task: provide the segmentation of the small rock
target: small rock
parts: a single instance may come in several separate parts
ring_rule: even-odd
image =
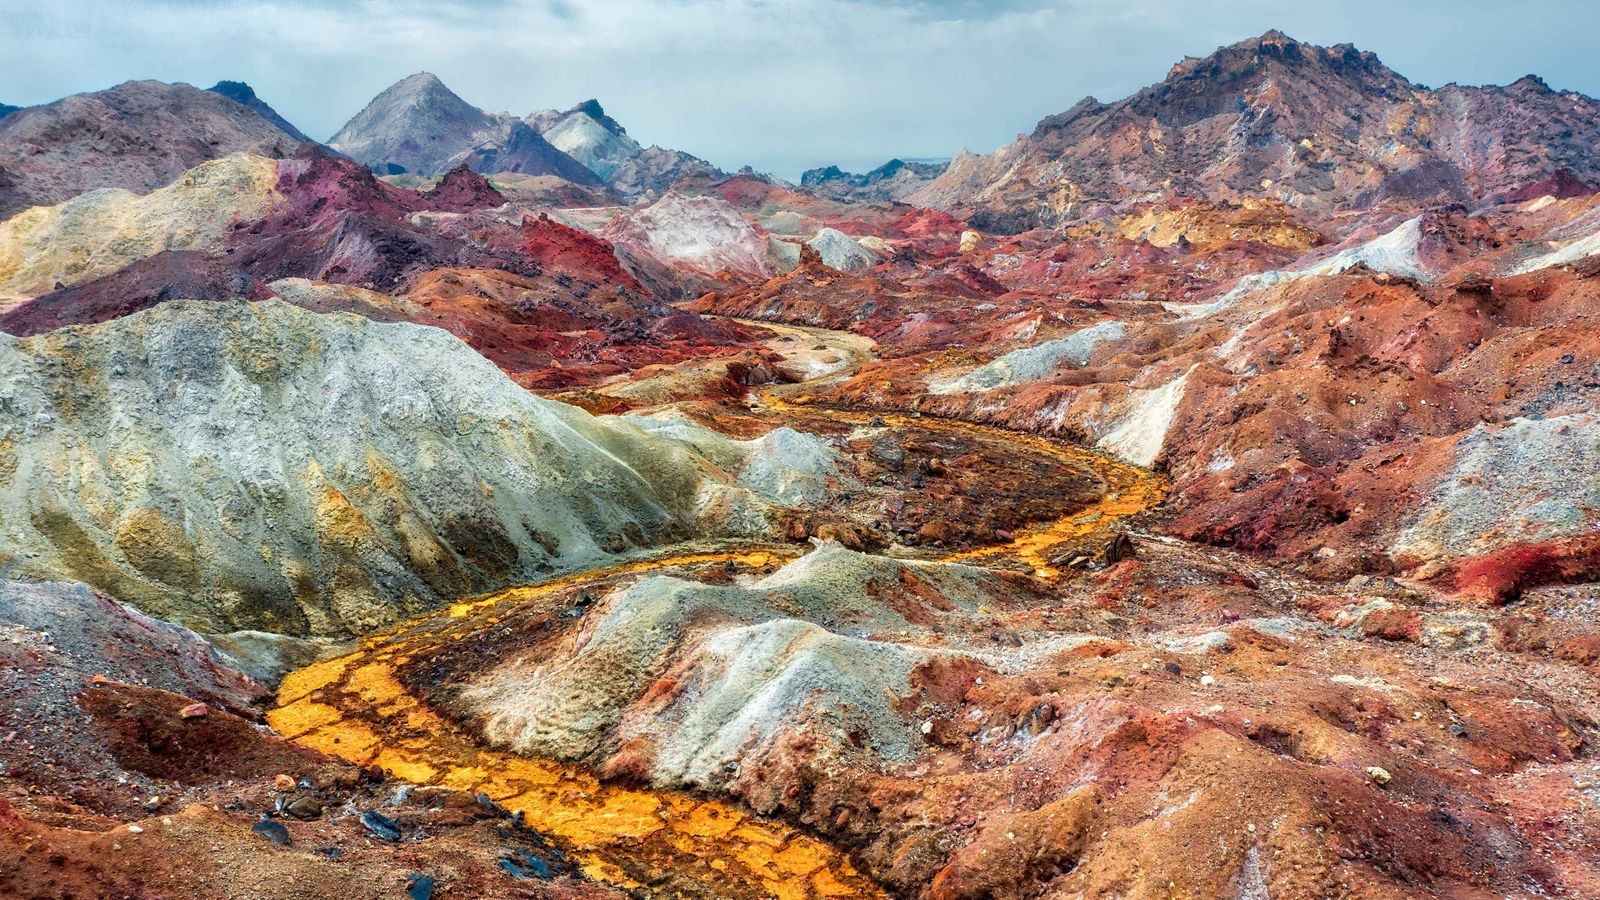
[[[142,806],[146,811],[153,812],[159,810],[163,803],[163,798],[159,796],[151,796],[145,800]]]
[[[188,719],[206,716],[209,712],[209,707],[203,703],[194,703],[182,708],[179,713],[180,717],[184,719]]]
[[[1136,551],[1133,541],[1124,533],[1118,533],[1106,546],[1103,553],[1105,563],[1109,566],[1125,560],[1134,558]]]
[[[498,817],[505,817],[508,811],[495,801],[485,792],[479,792],[475,795],[475,799],[478,805],[487,812]]]
[[[287,828],[282,824],[272,820],[264,819],[252,824],[252,831],[257,834],[276,844],[288,847],[291,843],[291,839]]]
[[[382,840],[390,842],[398,842],[402,836],[398,823],[386,816],[374,810],[367,810],[360,815],[360,822],[372,835]]]
[[[286,774],[279,774],[274,777],[274,786],[277,791],[284,792],[290,792],[294,791],[296,787],[296,783],[292,777]]]
[[[143,833],[144,829],[140,826],[135,824],[129,824],[126,829],[131,833],[136,834]]]
[[[409,877],[406,890],[406,894],[409,900],[431,900],[435,889],[436,883],[435,879],[431,876],[420,873],[412,873]]]
[[[524,879],[550,880],[555,876],[548,864],[525,849],[517,849],[509,853],[498,862],[500,868],[513,878]]]
[[[1203,686],[1211,686],[1215,685],[1215,678],[1209,674],[1201,676],[1200,683]]]
[[[1392,775],[1384,768],[1377,766],[1368,766],[1364,771],[1373,782],[1379,785],[1387,785],[1392,779]]]
[[[311,796],[299,796],[286,805],[286,812],[292,817],[302,820],[314,820],[322,815],[324,807],[320,800]]]

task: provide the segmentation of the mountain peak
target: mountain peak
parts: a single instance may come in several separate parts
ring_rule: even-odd
[[[248,83],[240,81],[222,80],[208,89],[211,93],[216,93],[242,103],[250,100],[257,99],[257,95]]]
[[[425,98],[430,102],[451,102],[465,104],[463,100],[448,87],[435,75],[429,72],[422,71],[402,79],[380,94],[380,98],[389,95],[399,95]]]
[[[409,172],[429,173],[443,169],[452,158],[504,130],[496,120],[451,91],[434,74],[424,71],[405,77],[382,91],[332,138],[329,145],[368,165],[397,165]]]
[[[420,87],[432,87],[445,88],[443,82],[434,74],[424,70],[405,77],[396,82],[393,87],[405,86]]]
[[[268,121],[301,143],[312,142],[310,138],[276,112],[272,107],[259,97],[248,83],[240,81],[222,80],[207,90],[254,110]]]
[[[576,113],[582,113],[598,123],[607,130],[620,137],[626,134],[626,129],[618,122],[607,114],[598,100],[591,98],[578,104],[565,114],[569,115]]]

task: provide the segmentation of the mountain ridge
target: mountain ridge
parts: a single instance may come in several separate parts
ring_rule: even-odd
[[[960,153],[945,173],[907,198],[911,202],[972,216],[974,224],[1003,232],[1068,221],[1099,205],[1172,194],[1210,200],[1275,199],[1300,207],[1334,209],[1365,207],[1393,199],[1413,203],[1475,202],[1565,169],[1588,182],[1600,175],[1600,156],[1591,149],[1600,138],[1600,102],[1575,92],[1555,92],[1535,76],[1505,86],[1425,88],[1385,66],[1375,54],[1344,43],[1325,48],[1297,41],[1276,30],[1174,64],[1164,79],[1109,105],[1091,97],[1038,122],[1033,130],[991,154]]]

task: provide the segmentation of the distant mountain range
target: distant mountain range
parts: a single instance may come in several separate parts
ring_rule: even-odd
[[[959,154],[942,175],[906,198],[909,202],[950,211],[990,230],[1012,231],[1067,221],[1098,205],[1168,194],[1211,199],[1266,197],[1313,209],[1365,208],[1392,200],[1407,205],[1473,201],[1500,194],[1565,169],[1587,183],[1600,180],[1600,102],[1579,93],[1553,90],[1533,75],[1501,88],[1452,85],[1434,89],[1414,84],[1381,63],[1375,55],[1345,44],[1325,48],[1299,42],[1276,30],[1176,64],[1165,80],[1110,105],[1089,97],[990,155]]]
[[[843,171],[836,166],[830,166],[808,170],[801,175],[800,186],[822,196],[852,202],[884,202],[901,200],[944,172],[949,161],[929,162],[904,160],[896,158],[864,174],[855,174]]]
[[[1578,184],[1600,184],[1600,101],[1527,76],[1505,87],[1418,86],[1352,45],[1318,47],[1274,31],[1174,65],[1165,80],[1112,104],[1087,98],[989,155],[962,152],[947,163],[895,160],[861,175],[829,166],[805,172],[800,185],[810,193],[841,202],[902,202],[949,212],[986,231],[1012,232],[1067,222],[1107,205],[1184,197],[1222,201],[1269,198],[1299,208],[1334,210],[1472,203],[1505,195],[1561,172]],[[34,107],[0,106],[0,217],[104,187],[153,191],[199,163],[240,151],[282,158],[310,139],[241,82],[223,81],[206,92],[189,85],[139,81]],[[632,202],[653,199],[674,187],[700,191],[729,177],[715,166],[682,151],[642,145],[595,100],[519,116],[484,111],[460,98],[433,75],[422,71],[388,87],[340,129],[328,146],[382,174],[440,175],[462,164],[480,173],[552,176]]]
[[[701,179],[708,183],[727,177],[712,165],[680,151],[643,147],[593,99],[565,111],[541,110],[522,118],[482,110],[461,99],[430,72],[408,76],[382,92],[335,135],[329,145],[381,173],[434,175],[463,163],[482,173],[552,174],[580,184],[608,184],[629,200],[656,195],[684,179]]]

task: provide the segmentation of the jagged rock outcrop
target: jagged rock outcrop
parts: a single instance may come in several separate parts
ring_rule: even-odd
[[[223,95],[186,85],[132,80],[105,91],[74,95],[53,103],[18,110],[0,121],[0,217],[10,216],[27,207],[59,203],[100,187],[145,192],[164,186],[198,164],[241,152],[272,158],[288,156],[302,141],[256,111]]]
[[[765,502],[682,443],[527,393],[461,341],[440,329],[313,313],[271,299],[250,304],[175,302],[105,324],[0,341],[0,382],[5,388],[0,429],[0,573],[83,581],[161,618],[208,632],[254,629],[300,635],[339,636],[364,632],[459,596],[598,561],[627,550],[714,529],[736,533],[765,530]]]
[[[222,80],[207,90],[228,98],[254,110],[269,122],[284,132],[302,143],[314,141],[285,119],[272,107],[258,96],[249,84],[237,81]]]
[[[1600,176],[1600,102],[1575,92],[1557,92],[1531,76],[1504,87],[1419,87],[1382,64],[1375,55],[1345,44],[1323,49],[1273,31],[1175,65],[1165,80],[1111,105],[1087,98],[1061,114],[1043,119],[1031,133],[987,156],[961,152],[940,177],[908,197],[909,202],[955,211],[981,227],[1008,232],[1070,220],[1100,205],[1171,193],[1204,199],[1273,198],[1298,206],[1331,209],[1361,208],[1388,200],[1411,205],[1485,199],[1564,169],[1589,182]]]
[[[684,152],[653,145],[620,164],[610,177],[610,185],[624,197],[636,200],[653,200],[680,186],[684,187],[706,188],[726,178],[726,174],[709,162]]]
[[[609,181],[619,166],[642,153],[643,149],[616,120],[606,114],[598,101],[591,99],[563,113],[546,111],[530,115],[527,121],[539,129],[547,141],[582,163],[602,179]]]
[[[542,110],[530,114],[524,121],[541,132],[551,144],[577,159],[629,201],[652,201],[676,186],[703,188],[727,176],[710,163],[683,152],[654,146],[644,148],[628,134],[623,126],[606,113],[598,101],[591,98],[564,112]]]

